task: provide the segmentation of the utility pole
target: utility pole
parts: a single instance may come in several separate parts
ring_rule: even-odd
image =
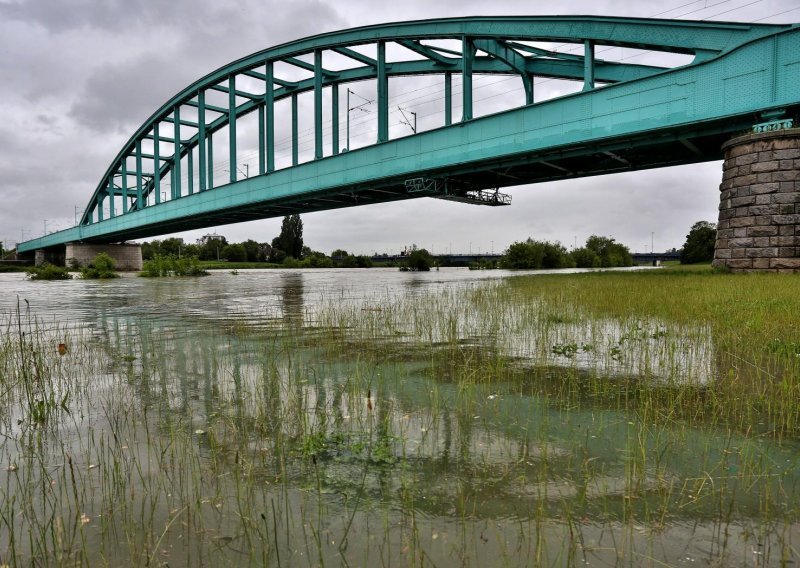
[[[417,132],[417,113],[409,110],[408,112],[413,115],[413,126],[405,114],[404,109],[399,106],[398,105],[398,109],[402,115],[404,120],[400,122],[410,127],[413,133],[416,134]]]
[[[44,235],[47,235],[47,219],[44,219],[44,223],[43,221],[44,227]]]
[[[370,111],[363,108],[365,106],[372,103],[373,101],[364,98],[348,88],[347,90],[346,103],[347,108],[346,131],[346,135],[347,151],[350,151],[350,112],[353,110],[359,110],[369,114]],[[350,93],[364,100],[365,102],[352,107],[350,105]]]

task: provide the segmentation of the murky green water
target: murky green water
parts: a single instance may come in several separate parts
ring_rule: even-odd
[[[714,377],[714,340],[703,326],[665,331],[664,323],[558,318],[533,299],[527,308],[503,304],[504,273],[451,270],[421,274],[372,269],[352,270],[217,272],[206,278],[152,280],[129,277],[110,282],[28,282],[20,275],[0,275],[0,312],[6,337],[1,354],[18,365],[28,361],[35,389],[7,384],[0,433],[0,565],[247,566],[565,566],[781,566],[798,561],[798,445],[721,427],[689,427],[632,398],[631,380],[660,384],[655,396],[679,396],[683,380],[701,386]]]

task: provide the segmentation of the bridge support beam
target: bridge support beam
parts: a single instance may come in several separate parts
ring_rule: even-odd
[[[800,272],[800,128],[745,135],[732,139],[723,146],[725,157],[723,168],[723,180],[720,186],[721,197],[714,266],[729,269],[735,272],[761,271],[774,272]]]
[[[133,243],[117,244],[71,243],[67,243],[64,263],[68,266],[87,266],[99,253],[106,253],[114,260],[117,270],[126,271],[138,271],[142,269],[142,258],[141,245]]]

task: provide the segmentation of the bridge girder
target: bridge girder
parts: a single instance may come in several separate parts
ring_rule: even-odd
[[[187,224],[168,221],[172,209],[181,210],[180,198],[191,197],[213,208],[190,218],[215,218],[223,224],[228,217],[213,210],[215,198],[200,195],[221,187],[213,181],[212,135],[227,126],[231,131],[228,150],[229,187],[253,182],[237,177],[236,122],[254,111],[259,113],[259,176],[264,187],[283,170],[275,171],[274,106],[277,100],[292,99],[293,123],[296,132],[296,104],[299,93],[315,92],[315,158],[312,164],[295,164],[295,178],[304,167],[338,155],[338,87],[359,81],[377,80],[380,88],[392,77],[444,74],[448,92],[450,75],[458,73],[464,77],[462,128],[474,121],[470,114],[472,74],[515,74],[521,76],[527,97],[521,104],[537,111],[520,114],[523,123],[536,115],[538,123],[529,130],[568,129],[577,121],[564,112],[576,106],[568,101],[582,96],[580,120],[602,122],[609,113],[631,113],[637,109],[619,100],[638,96],[643,117],[647,104],[673,104],[681,98],[663,93],[701,82],[697,77],[722,60],[733,61],[733,53],[757,42],[773,42],[771,53],[779,57],[779,37],[799,37],[794,26],[575,16],[571,17],[539,17],[459,18],[378,25],[319,35],[267,49],[228,64],[187,87],[159,108],[131,137],[102,176],[77,229],[79,238],[100,239],[113,220],[126,229],[112,231],[115,239],[154,234],[148,220],[135,230],[143,218],[161,218],[164,226]],[[677,69],[603,61],[594,58],[594,47],[606,45],[695,55],[693,63]],[[520,159],[551,165],[542,167],[555,175],[541,176],[524,173],[516,178],[523,183],[583,174],[557,164],[559,143],[549,150],[507,151],[509,155],[477,160],[470,168],[496,168]],[[583,81],[587,91],[537,104],[533,91],[533,76]],[[414,135],[411,141],[388,141],[387,123],[388,101],[380,100],[378,109],[379,143],[370,153],[378,155],[383,144],[428,146],[433,131]],[[335,134],[331,153],[325,157],[322,147],[322,88],[337,90],[332,98]],[[318,187],[338,187],[325,193],[325,204],[346,206],[354,204],[342,196],[383,183],[317,183]],[[584,55],[554,52],[538,47],[532,42],[565,42],[585,45]],[[684,133],[680,143],[692,157],[678,163],[711,158],[690,139],[703,128]],[[322,63],[325,51],[346,57],[356,66],[339,70],[326,69]],[[386,61],[385,44],[399,45],[423,59]],[[275,64],[288,64],[313,76],[294,80],[276,77]],[[800,102],[775,96],[744,110],[751,113],[769,103],[773,106],[789,106]],[[237,87],[237,76],[263,82],[263,93]],[[209,104],[205,99],[209,91],[227,95],[228,105]],[[172,176],[170,200],[161,203],[161,180]],[[278,202],[291,202],[291,195],[283,195],[271,205],[275,210],[298,209]],[[466,130],[445,126],[457,147]],[[435,43],[440,40],[459,40],[463,49],[455,51]],[[710,113],[699,113],[692,120],[724,118],[717,109]],[[616,134],[628,140],[648,141],[623,128]],[[194,191],[192,159],[198,155],[198,192]],[[645,130],[669,129],[679,125],[666,120]],[[369,45],[378,45],[376,58],[357,50]],[[615,97],[593,96],[615,87],[623,89]],[[703,100],[704,95],[683,90],[683,99]],[[644,83],[668,76],[667,80],[648,91]],[[188,159],[187,184],[182,181],[181,160]],[[181,117],[182,108],[194,108],[198,118]],[[152,142],[153,152],[142,151],[143,141]],[[615,171],[626,164],[624,159],[605,171]],[[110,219],[104,219],[104,202],[108,199]],[[780,63],[777,59],[770,64],[774,76]],[[773,93],[781,88],[774,77],[771,82]],[[293,136],[293,154],[297,156],[297,136]],[[657,161],[649,160],[647,165],[629,167],[653,167]],[[593,90],[595,80],[607,86]],[[405,198],[391,190],[391,198]],[[526,138],[524,131],[516,131],[519,138]],[[707,129],[717,128],[711,119]],[[181,128],[193,131],[186,136]]]

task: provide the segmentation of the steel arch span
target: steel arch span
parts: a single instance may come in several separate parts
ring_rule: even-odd
[[[232,62],[186,87],[155,111],[127,141],[101,177],[77,226],[19,244],[20,253],[72,242],[115,242],[240,221],[426,196],[493,205],[505,204],[503,195],[488,189],[576,177],[721,159],[721,144],[732,135],[763,121],[792,119],[800,109],[800,26],[586,16],[558,16],[453,18],[377,25],[324,34],[273,47]],[[440,126],[403,137],[390,137],[389,79],[422,75],[439,75],[445,92]],[[346,110],[348,123],[352,106],[343,107],[340,93],[357,81],[375,81],[377,134],[373,144],[349,151],[341,148],[342,110]],[[518,107],[477,118],[473,116],[473,77],[488,74],[516,75],[523,84]],[[603,45],[689,55],[689,63],[673,68],[601,60],[595,50]],[[254,115],[258,124],[257,172],[240,172],[237,126]],[[276,161],[276,103],[285,99],[291,103],[291,162],[282,167]],[[313,156],[301,162],[298,140],[298,97],[304,93],[313,97]],[[579,92],[539,101],[533,79],[542,77],[578,81]],[[541,42],[575,44],[578,54],[542,48]],[[222,155],[228,176],[216,179],[214,154]],[[460,80],[460,95],[453,105],[453,78]],[[330,134],[326,134],[325,113],[330,115]]]

